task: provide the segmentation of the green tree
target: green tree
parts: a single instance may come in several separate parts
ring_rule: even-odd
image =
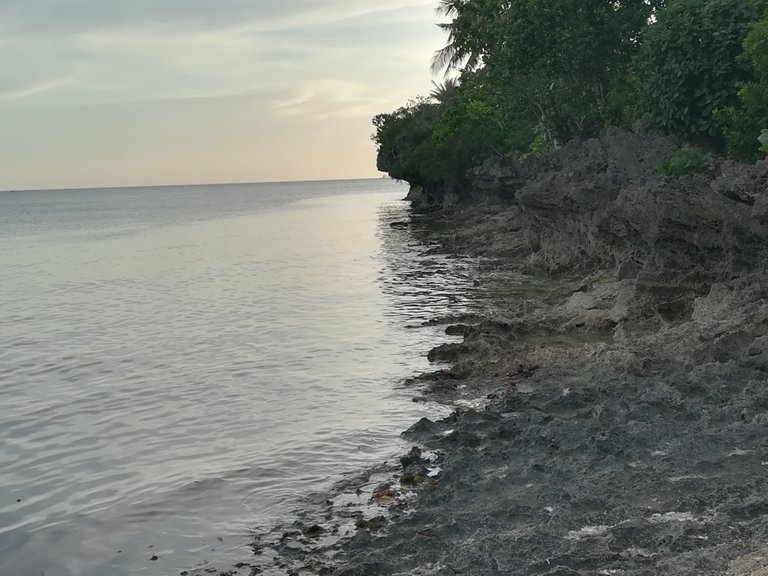
[[[751,63],[755,78],[753,82],[744,82],[739,85],[738,102],[722,110],[718,117],[721,121],[728,154],[740,160],[751,161],[760,157],[758,144],[762,128],[768,126],[768,14],[764,19],[753,24],[744,42],[744,52],[742,59]]]
[[[480,67],[484,56],[490,48],[493,36],[493,27],[506,8],[508,2],[504,0],[440,0],[436,11],[438,15],[452,18],[451,22],[438,24],[448,35],[446,46],[436,52],[432,60],[432,71],[436,74],[444,70],[446,74],[453,70],[474,71]]]
[[[661,128],[684,137],[717,145],[722,141],[721,123],[717,117],[717,110],[736,105],[740,82],[751,81],[753,68],[739,56],[751,23],[760,17],[768,5],[768,0],[669,0],[665,9],[659,12],[655,22],[646,28],[642,36],[642,45],[635,69],[641,109]]]
[[[465,74],[463,83],[451,87],[451,96],[441,103],[418,99],[390,114],[380,114],[374,118],[375,133],[372,138],[378,144],[378,167],[392,176],[429,189],[461,188],[465,185],[468,172],[488,158],[518,157],[527,152],[536,136],[533,125],[525,121],[523,116],[514,109],[515,100],[497,91],[495,87],[484,82],[482,74]]]
[[[426,183],[419,165],[416,151],[431,138],[435,121],[439,113],[439,106],[423,98],[416,98],[392,113],[376,115],[373,120],[375,131],[372,137],[378,148],[377,166],[380,171],[387,172],[391,177],[413,183]]]
[[[441,82],[432,81],[433,88],[430,92],[429,96],[434,100],[442,104],[447,103],[455,97],[458,91],[460,84],[460,80],[456,78],[447,78]]]
[[[442,0],[441,13],[453,16],[453,22],[444,26],[449,33],[449,44],[437,54],[433,63],[437,69],[462,67],[467,72],[482,66],[493,83],[508,93],[514,93],[525,114],[536,117],[549,142],[556,146],[576,136],[592,135],[605,125],[621,120],[626,99],[629,67],[637,50],[639,34],[655,11],[664,4],[663,0]]]

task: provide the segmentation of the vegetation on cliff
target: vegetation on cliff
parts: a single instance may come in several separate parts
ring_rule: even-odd
[[[490,158],[519,158],[558,147],[575,138],[593,137],[608,125],[627,126],[640,119],[699,146],[726,153],[739,160],[753,161],[761,154],[758,139],[768,123],[768,0],[439,0],[438,13],[451,19],[439,25],[448,33],[448,44],[436,54],[432,64],[435,72],[443,71],[453,80],[433,91],[432,97],[415,99],[396,111],[376,116],[374,139],[379,149],[378,167],[390,175],[433,190],[462,189],[469,170]]]

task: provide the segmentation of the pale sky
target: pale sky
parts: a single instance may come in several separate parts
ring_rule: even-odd
[[[393,110],[417,94],[427,95],[431,87],[429,64],[432,53],[446,42],[443,33],[436,27],[435,0],[0,0],[0,190],[22,189],[377,177],[371,120],[374,114]]]

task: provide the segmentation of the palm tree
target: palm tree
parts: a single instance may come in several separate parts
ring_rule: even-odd
[[[432,81],[433,89],[430,91],[429,96],[441,104],[446,103],[453,99],[460,85],[460,80],[457,78],[445,78],[444,82],[438,82]]]
[[[432,60],[431,69],[434,74],[444,71],[446,75],[452,70],[461,69],[467,71],[475,70],[482,64],[483,56],[491,39],[490,34],[493,26],[506,9],[507,0],[440,0],[436,12],[439,16],[452,17],[452,22],[438,23],[439,27],[448,33],[448,40],[445,47],[435,52]]]

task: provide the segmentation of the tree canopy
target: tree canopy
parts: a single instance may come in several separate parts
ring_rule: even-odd
[[[451,20],[438,25],[447,32],[447,45],[433,56],[432,72],[452,75],[443,83],[436,83],[431,100],[420,100],[393,113],[377,116],[375,139],[391,175],[421,184],[436,186],[461,186],[468,170],[491,157],[520,157],[558,146],[572,139],[594,136],[608,125],[628,125],[642,117],[661,129],[746,159],[759,153],[756,138],[768,122],[768,77],[766,49],[768,0],[438,0],[437,13]]]

